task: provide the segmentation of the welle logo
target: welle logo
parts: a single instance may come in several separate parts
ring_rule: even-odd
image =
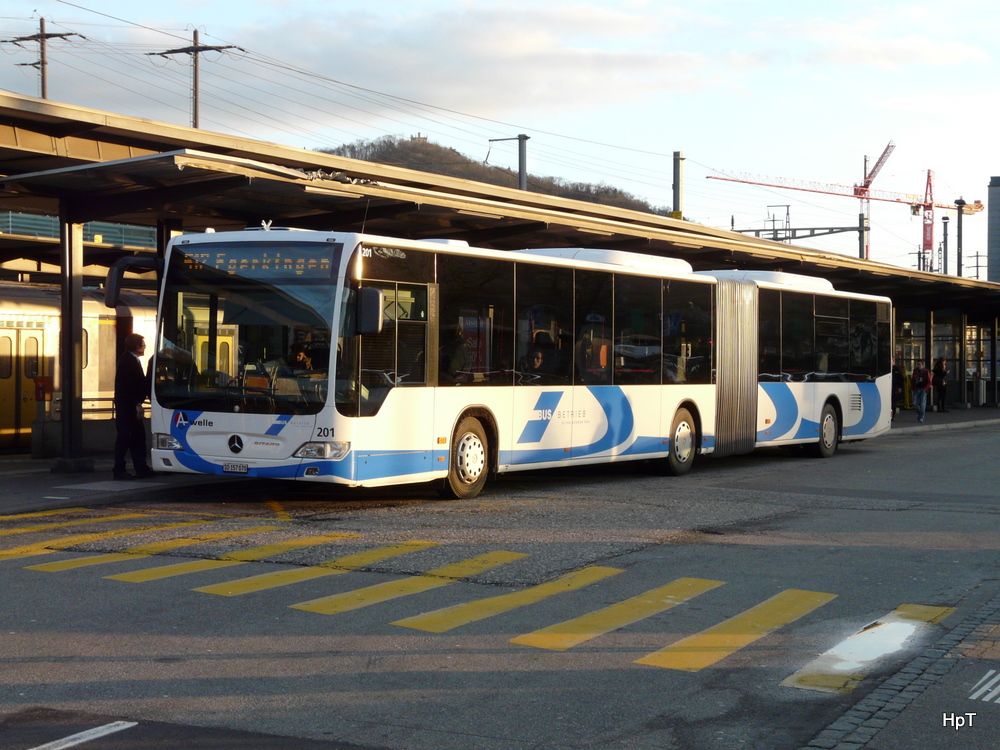
[[[173,426],[178,429],[184,430],[191,426],[206,427],[211,427],[215,425],[210,419],[196,419],[193,421],[190,420],[185,412],[179,411],[175,413],[173,420]]]

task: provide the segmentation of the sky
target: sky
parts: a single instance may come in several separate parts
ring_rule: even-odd
[[[684,153],[684,218],[718,228],[857,227],[860,202],[849,194],[891,141],[896,146],[871,186],[893,196],[924,195],[930,169],[935,203],[986,201],[990,177],[1000,173],[1000,143],[990,127],[998,108],[1000,5],[986,0],[885,2],[776,0],[441,0],[158,0],[155,4],[114,0],[0,0],[0,89],[39,96],[38,43],[5,41],[36,34],[44,17],[47,34],[66,34],[47,41],[48,98],[83,106],[183,125],[191,125],[192,54],[171,51],[190,47],[197,29],[200,44],[222,48],[199,54],[199,124],[203,129],[315,150],[380,137],[423,136],[477,160],[518,171],[517,135],[527,134],[527,170],[533,175],[615,186],[657,206],[672,206],[673,152]],[[907,204],[871,201],[871,259],[916,269],[924,230]],[[986,211],[963,218],[963,276],[986,278]],[[857,232],[796,241],[801,246],[858,257]],[[845,196],[709,179],[721,176],[828,186]],[[950,273],[955,274],[955,211],[934,210],[934,251],[942,241],[942,216],[949,215]]]

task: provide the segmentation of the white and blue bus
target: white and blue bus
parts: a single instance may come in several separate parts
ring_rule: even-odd
[[[840,442],[877,436],[890,430],[891,302],[886,298],[838,292],[825,280],[776,272],[695,272],[685,261],[612,250],[565,248],[497,252],[452,241],[414,241],[367,235],[297,230],[249,230],[177,236],[167,248],[160,296],[152,397],[153,463],[157,471],[279,478],[361,486],[437,481],[444,496],[475,497],[490,476],[501,472],[629,460],[652,460],[674,475],[687,473],[699,454],[738,455],[765,446],[804,446],[821,457],[832,456]]]

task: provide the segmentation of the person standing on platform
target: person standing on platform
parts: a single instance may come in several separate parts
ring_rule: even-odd
[[[902,363],[901,358],[896,357],[891,371],[892,375],[892,394],[891,398],[892,406],[892,413],[891,418],[894,419],[901,407],[904,399],[905,379],[905,374]]]
[[[117,361],[114,398],[116,429],[116,439],[114,449],[113,477],[122,480],[151,476],[155,473],[146,462],[146,438],[143,417],[143,402],[150,396],[150,380],[144,372],[140,359],[145,349],[144,337],[137,333],[129,333],[124,340],[125,352]],[[129,452],[136,475],[128,474],[126,466],[126,456]]]
[[[946,406],[947,376],[951,373],[947,368],[945,357],[941,357],[936,361],[932,371],[932,383],[934,390],[934,403],[937,412],[947,412]]]
[[[928,398],[928,394],[931,388],[931,373],[924,365],[923,361],[917,361],[911,375],[911,390],[913,399],[913,403],[920,423],[925,422],[925,414]]]

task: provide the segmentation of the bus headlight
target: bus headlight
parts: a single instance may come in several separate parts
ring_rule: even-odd
[[[179,441],[170,434],[157,433],[154,437],[154,444],[157,449],[162,450],[182,450],[183,447]]]
[[[350,449],[350,442],[310,442],[302,445],[293,455],[298,458],[340,460],[344,458],[348,453]]]

